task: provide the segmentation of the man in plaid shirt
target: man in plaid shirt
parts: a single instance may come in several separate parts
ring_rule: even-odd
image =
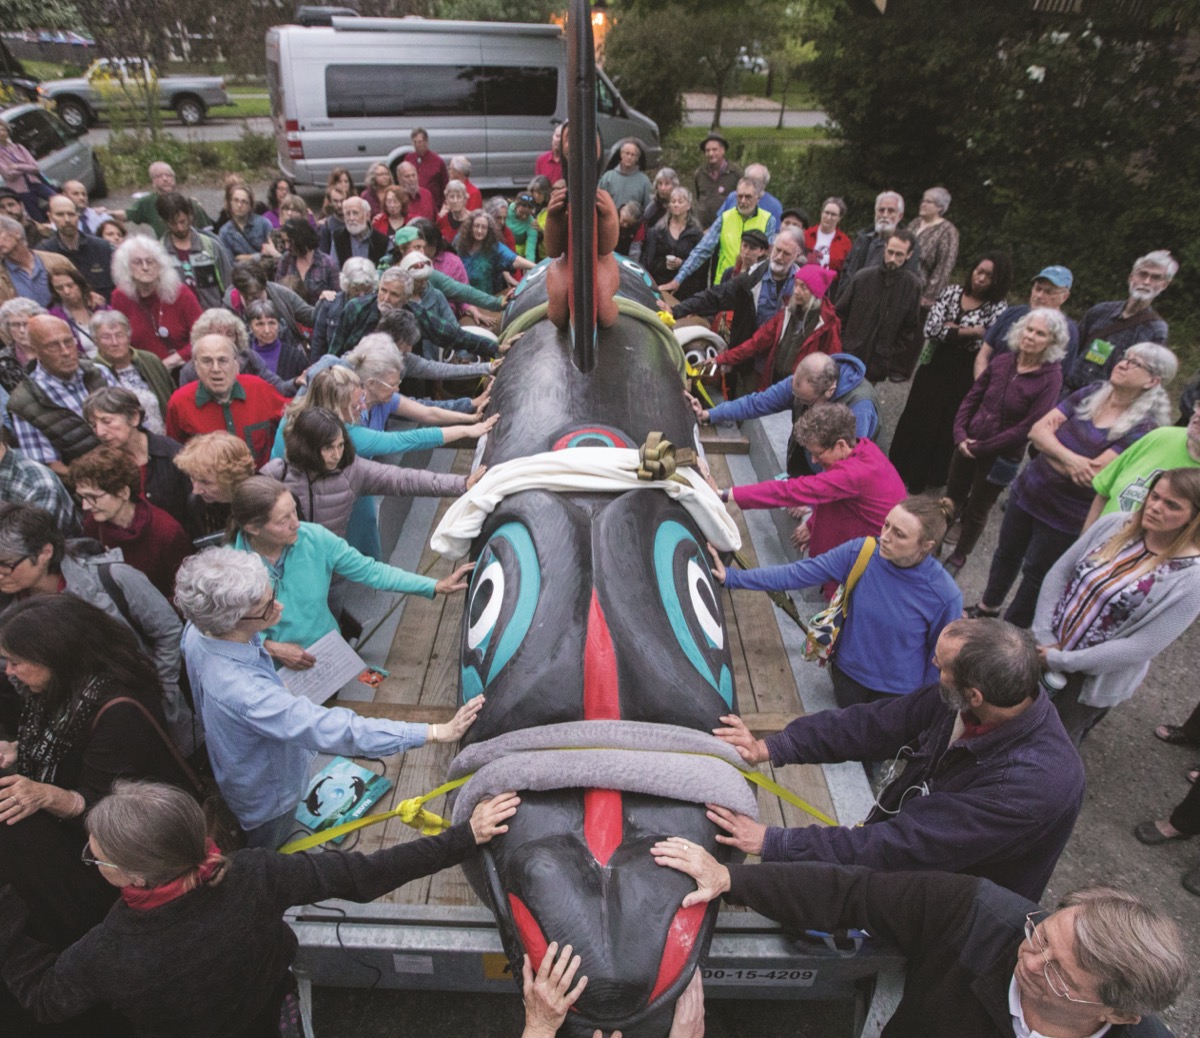
[[[0,501],[7,503],[19,503],[38,507],[53,516],[57,527],[69,536],[78,532],[77,516],[73,500],[60,480],[49,468],[24,456],[18,449],[8,447],[0,438]]]

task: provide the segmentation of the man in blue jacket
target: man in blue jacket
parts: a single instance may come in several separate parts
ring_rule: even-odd
[[[792,375],[775,383],[767,389],[722,402],[705,410],[697,398],[686,394],[700,423],[729,424],[792,410],[792,427],[802,414],[818,400],[844,404],[855,414],[857,438],[874,440],[879,424],[878,402],[874,387],[865,377],[865,366],[859,358],[849,354],[828,355],[818,351],[802,358]],[[820,470],[794,440],[789,436],[788,453],[788,476],[807,475]]]
[[[862,826],[768,828],[743,815],[710,804],[708,817],[725,832],[716,839],[769,861],[821,861],[888,870],[946,870],[985,878],[1034,901],[1040,897],[1071,832],[1082,803],[1085,782],[1082,764],[1039,681],[1041,670],[1034,642],[1028,633],[997,619],[977,619],[952,622],[941,632],[934,657],[941,681],[906,696],[798,717],[779,734],[756,740],[737,716],[729,715],[715,734],[735,746],[749,764],[831,763],[852,760],[891,760],[888,783]]]

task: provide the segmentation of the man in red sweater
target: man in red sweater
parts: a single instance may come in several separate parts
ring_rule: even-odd
[[[429,148],[429,140],[427,132],[421,128],[416,128],[410,134],[414,149],[401,157],[401,163],[408,163],[416,168],[420,187],[429,191],[435,211],[440,210],[443,202],[444,190],[450,178],[445,161]]]
[[[223,334],[204,335],[193,345],[192,356],[198,380],[177,390],[169,400],[166,421],[167,435],[182,443],[199,434],[222,431],[228,432],[244,440],[254,456],[256,466],[264,465],[269,458],[274,436],[286,399],[267,382],[255,376],[239,374],[234,343]]]

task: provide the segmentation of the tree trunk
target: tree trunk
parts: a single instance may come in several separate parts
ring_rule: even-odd
[[[715,98],[714,111],[710,129],[714,130],[720,128],[720,122],[721,118],[727,78],[727,73],[723,72],[714,72],[715,88]]]
[[[769,98],[772,96],[774,88],[774,78],[775,72],[774,63],[768,66],[767,77],[765,88],[765,96]],[[786,88],[786,76],[785,78],[785,90]]]
[[[779,116],[776,129],[781,131],[784,127],[784,122],[786,107],[788,83],[789,83],[789,75],[785,73],[782,79],[782,83]]]

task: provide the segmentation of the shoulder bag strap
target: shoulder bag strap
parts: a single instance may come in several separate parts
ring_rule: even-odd
[[[865,571],[874,552],[876,545],[876,539],[868,536],[861,547],[857,558],[847,579],[843,599],[843,613],[848,615],[850,595],[859,580]]]
[[[127,596],[117,580],[112,574],[111,570],[115,562],[96,564],[95,571],[104,589],[145,647],[153,644],[154,639],[149,637],[136,616],[132,611]]]
[[[104,703],[97,712],[92,722],[93,733],[100,719],[111,707],[122,704],[130,704],[140,711],[144,718],[157,734],[189,782],[194,788],[198,796],[202,798],[207,794],[207,789],[175,745],[143,703],[131,697],[123,696],[112,698]]]

